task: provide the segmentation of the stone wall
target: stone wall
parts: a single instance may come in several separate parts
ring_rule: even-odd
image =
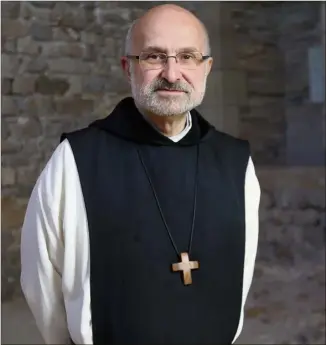
[[[260,165],[323,166],[325,162],[325,132],[323,128],[325,113],[324,102],[314,102],[310,99],[309,70],[308,56],[310,48],[322,45],[323,28],[321,22],[321,3],[313,2],[244,2],[221,3],[221,39],[219,57],[222,65],[223,83],[223,117],[224,129],[231,133],[250,140],[255,161]]]
[[[280,2],[208,2],[182,2],[184,6],[196,12],[206,25],[211,37],[212,50],[215,60],[204,102],[200,108],[205,116],[218,128],[250,140],[253,154],[263,192],[259,261],[266,267],[300,266],[302,262],[313,263],[320,262],[325,225],[325,207],[323,178],[325,171],[321,168],[304,168],[305,160],[295,168],[287,168],[289,140],[302,140],[306,131],[299,138],[289,135],[288,124],[305,123],[307,118],[312,112],[317,124],[321,114],[319,105],[309,104],[307,97],[307,75],[304,51],[308,46],[319,42],[319,3],[304,3],[293,5]],[[58,143],[61,132],[83,127],[94,119],[106,116],[119,99],[129,94],[129,88],[120,69],[119,58],[128,24],[156,2],[25,2],[1,2],[2,17],[2,200],[2,299],[9,299],[19,294],[19,254],[20,230],[29,196],[39,174]],[[301,57],[296,65],[291,64],[297,50]],[[294,83],[290,79],[302,74],[302,79]],[[289,120],[294,105],[299,111]],[[310,140],[315,132],[310,131],[304,140]],[[298,84],[296,97],[292,97],[294,89]]]
[[[274,266],[286,271],[291,268],[302,272],[308,267],[322,268],[325,264],[325,168],[312,168],[305,169],[294,167],[290,168],[260,168],[257,173],[262,189],[262,193],[260,213],[260,241],[258,253],[258,261],[265,266]]]

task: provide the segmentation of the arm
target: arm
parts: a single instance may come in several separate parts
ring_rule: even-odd
[[[250,156],[248,163],[245,180],[245,211],[246,237],[244,271],[243,283],[242,306],[241,315],[237,332],[233,341],[234,342],[240,334],[243,326],[244,316],[244,308],[252,282],[258,245],[259,225],[259,208],[261,192],[260,186],[255,171],[252,159]]]
[[[62,288],[62,275],[64,252],[64,247],[62,231],[61,211],[64,200],[63,179],[65,172],[63,161],[64,145],[60,144],[49,161],[39,178],[32,192],[27,208],[21,236],[21,285],[23,293],[35,319],[38,328],[46,344],[69,344],[70,338],[67,325]]]

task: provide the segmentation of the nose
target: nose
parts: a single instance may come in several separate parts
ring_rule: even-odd
[[[180,80],[181,76],[180,70],[178,64],[175,57],[169,57],[163,69],[162,73],[162,77],[168,81],[168,82],[173,83],[177,81],[178,80]]]

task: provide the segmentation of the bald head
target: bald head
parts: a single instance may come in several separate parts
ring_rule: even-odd
[[[193,14],[189,11],[177,5],[171,4],[162,5],[156,6],[146,12],[144,15],[133,22],[128,31],[125,44],[125,54],[131,54],[146,33],[150,32],[155,27],[159,31],[164,30],[168,30],[175,33],[182,28],[185,29],[190,28],[194,31],[196,36],[201,42],[203,46],[203,54],[210,55],[210,47],[208,33],[203,23]]]

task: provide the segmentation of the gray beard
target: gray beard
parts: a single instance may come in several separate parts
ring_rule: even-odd
[[[159,99],[159,96],[152,90],[145,90],[140,88],[132,81],[131,83],[132,95],[135,101],[139,108],[154,114],[158,116],[179,116],[185,114],[201,104],[204,97],[205,91],[206,81],[204,86],[204,90],[199,96],[194,99],[191,99],[191,93],[186,93],[180,102],[176,99]]]

